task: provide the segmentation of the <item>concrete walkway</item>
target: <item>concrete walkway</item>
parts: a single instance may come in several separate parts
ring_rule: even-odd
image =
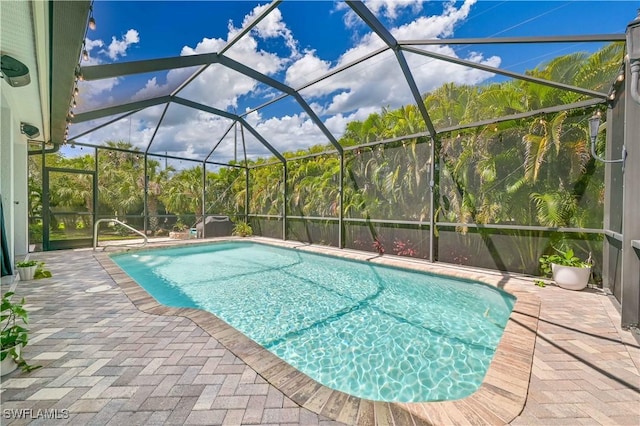
[[[96,260],[90,250],[40,253],[31,257],[45,260],[54,278],[21,283],[16,286],[17,295],[26,297],[31,318],[31,342],[25,349],[25,358],[44,367],[30,373],[14,372],[1,380],[2,424],[53,423],[45,416],[57,416],[56,424],[134,425],[141,424],[275,424],[325,425],[338,423],[298,406],[188,318],[153,315],[139,311]],[[633,336],[619,328],[620,318],[612,298],[597,290],[571,292],[551,286],[540,288],[530,283],[523,290],[536,294],[542,301],[528,395],[524,409],[512,424],[571,424],[640,425],[640,348]]]

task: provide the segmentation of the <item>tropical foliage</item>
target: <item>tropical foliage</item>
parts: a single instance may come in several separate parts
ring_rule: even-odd
[[[244,216],[245,211],[266,217],[251,219],[257,234],[269,216],[293,215],[289,227],[306,226],[306,232],[295,232],[296,237],[334,243],[341,196],[343,216],[349,220],[346,245],[376,251],[404,255],[427,257],[425,235],[432,211],[440,226],[440,259],[471,264],[482,250],[489,252],[494,267],[524,271],[536,264],[539,257],[561,239],[587,240],[578,251],[597,251],[598,242],[581,235],[526,230],[501,232],[473,228],[479,224],[582,228],[602,228],[604,189],[603,166],[589,155],[587,120],[594,108],[561,111],[439,134],[434,148],[429,138],[416,136],[427,129],[417,106],[407,105],[397,109],[384,109],[362,121],[349,122],[339,143],[344,147],[344,193],[340,194],[340,157],[336,154],[313,155],[327,150],[330,146],[315,146],[303,151],[282,153],[288,159],[286,169],[273,158],[263,158],[203,172],[202,165],[177,170],[148,158],[146,203],[151,231],[167,228],[166,216],[190,225],[205,213]],[[504,81],[481,86],[446,84],[423,97],[436,130],[584,100],[586,95],[525,81]],[[97,170],[98,214],[134,218],[144,214],[144,154],[125,142],[110,141],[97,151],[97,167],[91,154],[67,158],[58,153],[46,155],[47,167]],[[619,69],[623,51],[621,44],[610,44],[593,54],[580,53],[559,57],[527,73],[533,76],[605,92]],[[62,175],[50,177],[51,205],[91,211],[91,175]],[[42,216],[42,182],[40,156],[33,156],[30,171],[31,215]],[[375,224],[382,221],[415,222],[415,226]],[[375,145],[376,141],[399,137],[397,142]],[[321,235],[314,237],[308,229],[313,224]],[[430,205],[432,183],[437,202]],[[203,175],[207,181],[203,206]],[[435,152],[436,164],[431,164],[431,150]],[[512,241],[502,247],[499,238]],[[77,221],[64,226],[79,226]]]

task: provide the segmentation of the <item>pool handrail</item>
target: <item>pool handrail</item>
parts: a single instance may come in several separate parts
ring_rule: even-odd
[[[95,251],[98,246],[98,225],[102,222],[114,222],[138,234],[144,238],[144,240],[141,246],[142,247],[146,246],[148,242],[148,237],[143,233],[136,229],[117,219],[113,218],[104,218],[96,221],[94,225],[93,251]],[[130,246],[129,244],[125,246]],[[103,247],[106,248],[106,246]]]

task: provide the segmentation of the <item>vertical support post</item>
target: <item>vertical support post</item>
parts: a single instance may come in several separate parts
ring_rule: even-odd
[[[429,242],[429,258],[430,262],[435,262],[437,259],[437,253],[435,229],[436,224],[435,211],[435,205],[437,202],[437,185],[439,185],[439,176],[435,176],[438,171],[439,167],[436,167],[436,162],[438,159],[436,153],[436,138],[432,137],[430,144],[430,152],[429,156],[430,166],[429,168],[430,178],[429,184],[430,188],[430,207],[429,212],[430,219],[429,231],[430,235]]]
[[[611,231],[622,235],[622,218],[623,212],[621,208],[623,204],[623,172],[621,163],[604,164],[605,169],[604,180],[605,187],[604,212],[603,223],[605,231]],[[603,287],[609,288],[617,300],[621,301],[621,289],[622,285],[621,278],[622,242],[611,236],[605,235],[603,242],[603,262],[602,269]],[[607,111],[606,122],[606,149],[604,157],[610,159],[620,158],[624,142],[624,97],[613,100]],[[620,83],[624,89],[625,82]]]
[[[634,83],[625,82],[626,89],[624,99],[625,104],[624,137],[624,143],[626,147],[627,153],[623,175],[623,187],[622,230],[623,237],[622,248],[622,279],[621,322],[622,328],[640,329],[640,251],[632,246],[632,241],[640,240],[640,198],[638,194],[638,182],[640,182],[640,119],[640,104],[634,100],[632,94]],[[639,78],[638,73],[632,76],[629,62],[627,60],[625,74],[631,78]],[[640,43],[640,39],[633,42]],[[637,30],[636,35],[640,34]]]
[[[42,178],[43,194],[43,198],[42,202],[43,206],[42,218],[43,222],[43,251],[48,251],[50,248],[49,240],[50,242],[50,227],[51,223],[50,212],[50,197],[49,178],[49,174],[48,170],[45,166],[45,162],[46,160],[43,147],[42,162]]]
[[[243,126],[240,126],[241,138],[242,143],[243,153],[245,172],[245,214],[244,219],[247,224],[249,223],[249,214],[250,208],[249,210],[250,195],[249,191],[250,185],[250,171],[248,167],[248,161],[246,147],[245,139],[244,137]],[[237,126],[237,121],[234,125],[234,133],[236,124]]]
[[[204,230],[204,220],[206,212],[206,161],[203,161],[202,182],[202,204],[201,209],[203,228],[203,232]]]
[[[344,151],[340,151],[340,161],[339,184],[339,236],[339,248],[341,249],[345,247],[344,224],[344,207],[343,209],[344,201]]]
[[[285,161],[283,164],[283,216],[282,214],[283,220],[283,240],[287,241],[287,206],[288,202],[287,197],[288,199],[287,188],[288,184],[287,183],[287,164]]]
[[[250,195],[249,191],[250,187],[250,170],[246,165],[246,160],[245,162],[245,218],[244,218],[246,223],[249,223],[249,214],[250,208],[249,210]]]
[[[98,214],[98,202],[97,204],[98,196],[98,178],[99,180],[98,171],[98,149],[96,146],[94,149],[94,166],[93,183],[92,192],[93,190],[92,199],[92,204],[93,214],[92,227],[95,227],[96,221],[99,219]],[[97,240],[93,240],[93,244],[97,244]]]
[[[49,195],[48,182],[49,181],[45,182],[45,167],[46,159],[44,143],[42,144],[41,163],[42,191],[43,194],[42,205],[43,237],[42,242],[43,251],[48,251],[48,241],[50,236],[49,221]]]
[[[144,216],[143,223],[144,221],[143,228],[144,235],[148,235],[149,212],[148,209],[148,190],[149,184],[148,161],[148,156],[146,152],[144,155],[144,185],[143,210]]]

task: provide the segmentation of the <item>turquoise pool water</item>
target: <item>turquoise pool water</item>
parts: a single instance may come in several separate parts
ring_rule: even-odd
[[[500,290],[477,282],[456,280],[444,277],[248,242],[227,242],[113,255],[112,259],[159,302],[169,306],[199,308],[211,312],[296,368],[328,387],[367,399],[400,402],[417,402],[458,399],[469,395],[479,387],[493,356],[515,302],[514,297]]]

